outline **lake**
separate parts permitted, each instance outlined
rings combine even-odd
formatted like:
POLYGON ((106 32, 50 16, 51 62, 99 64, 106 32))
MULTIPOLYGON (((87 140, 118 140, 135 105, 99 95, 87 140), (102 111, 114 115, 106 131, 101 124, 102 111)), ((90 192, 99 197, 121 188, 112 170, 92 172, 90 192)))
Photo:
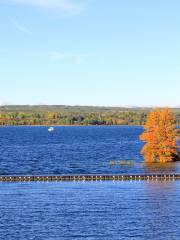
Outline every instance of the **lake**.
MULTIPOLYGON (((136 240, 161 240, 168 239, 175 240, 179 239, 180 213, 179 207, 180 203, 180 181, 120 181, 76 182, 42 182, 0 183, 0 239, 12 240, 31 240, 60 240, 80 240, 84 239, 93 240, 109 239, 116 240, 125 240, 129 239, 136 240)), ((115 126, 92 126, 87 127, 55 127, 55 132, 49 133, 46 127, 0 127, 0 175, 21 174, 97 174, 159 173, 163 172, 172 173, 180 173, 180 166, 179 162, 162 165, 145 165, 140 153, 143 143, 139 141, 139 135, 143 131, 143 127, 115 126), (120 165, 110 166, 109 160, 119 161, 124 160, 132 160, 132 165, 128 166, 120 165)))
POLYGON ((179 239, 180 233, 179 227, 180 225, 180 181, 171 182, 159 181, 145 181, 105 182, 74 182, 26 183, 0 183, 0 239, 13 240, 25 239, 26 240, 32 239, 43 240, 57 240, 61 239, 66 240, 79 240, 83 239, 94 240, 105 240, 103 239, 124 240, 130 239, 137 240, 161 240, 168 239, 175 240, 179 239))
POLYGON ((163 173, 180 173, 180 162, 173 163, 162 165, 155 164, 151 165, 144 164, 143 157, 139 154, 143 144, 139 139, 139 135, 143 132, 143 127, 127 126, 81 126, 77 127, 73 126, 59 127, 55 127, 55 131, 50 133, 48 132, 47 127, 0 127, 0 175, 21 174, 105 174, 126 174, 163 173), (118 162, 124 160, 131 160, 133 165, 121 165, 119 164, 111 166, 109 163, 112 159, 118 162))

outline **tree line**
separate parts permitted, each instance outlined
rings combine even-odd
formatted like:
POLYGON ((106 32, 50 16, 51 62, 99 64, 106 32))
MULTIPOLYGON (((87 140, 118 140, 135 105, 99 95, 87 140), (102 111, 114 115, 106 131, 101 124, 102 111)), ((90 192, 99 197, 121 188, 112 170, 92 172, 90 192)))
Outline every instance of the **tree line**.
MULTIPOLYGON (((124 110, 116 111, 99 111, 101 112, 96 111, 92 112, 86 111, 74 111, 76 112, 64 111, 60 112, 48 111, 39 112, 35 111, 31 112, 32 111, 8 111, 8 109, 5 111, 0 110, 0 125, 144 125, 149 111, 147 110, 144 111, 140 110, 128 110, 122 111, 124 110)), ((180 125, 180 111, 176 112, 175 111, 176 125, 180 125)))

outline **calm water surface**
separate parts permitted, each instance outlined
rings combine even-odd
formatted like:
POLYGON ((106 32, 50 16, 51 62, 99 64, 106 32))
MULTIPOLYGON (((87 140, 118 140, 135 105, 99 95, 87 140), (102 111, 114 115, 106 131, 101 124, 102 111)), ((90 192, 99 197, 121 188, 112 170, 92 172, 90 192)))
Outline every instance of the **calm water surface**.
POLYGON ((0 175, 7 174, 93 174, 98 173, 102 174, 121 173, 137 173, 172 172, 170 173, 180 172, 180 163, 167 164, 163 166, 153 165, 146 165, 143 163, 143 159, 140 153, 143 143, 139 141, 139 136, 143 130, 142 127, 122 126, 93 126, 85 127, 55 127, 55 131, 51 133, 47 132, 48 127, 0 127, 0 175), (108 165, 110 160, 120 161, 123 160, 131 160, 133 164, 130 166, 124 166, 120 165, 112 166, 108 165))
POLYGON ((59 239, 68 240, 75 239, 102 240, 106 239, 119 240, 125 240, 129 239, 138 240, 163 240, 165 239, 178 240, 180 235, 180 207, 180 181, 172 182, 134 182, 98 182, 42 183, 0 183, 0 239, 11 240, 28 239, 48 240, 59 239))

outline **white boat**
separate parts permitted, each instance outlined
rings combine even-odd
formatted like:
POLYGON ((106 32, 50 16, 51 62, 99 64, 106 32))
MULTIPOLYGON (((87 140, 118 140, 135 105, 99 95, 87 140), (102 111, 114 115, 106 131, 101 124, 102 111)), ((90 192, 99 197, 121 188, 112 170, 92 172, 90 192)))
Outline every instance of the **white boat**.
POLYGON ((49 127, 48 130, 50 132, 54 131, 54 127, 49 127))

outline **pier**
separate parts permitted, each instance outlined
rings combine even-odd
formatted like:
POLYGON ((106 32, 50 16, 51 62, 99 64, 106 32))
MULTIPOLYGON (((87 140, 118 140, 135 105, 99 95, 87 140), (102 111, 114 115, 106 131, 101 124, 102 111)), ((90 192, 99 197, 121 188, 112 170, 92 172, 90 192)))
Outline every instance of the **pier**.
POLYGON ((0 176, 0 182, 36 182, 40 181, 45 182, 59 181, 57 182, 70 181, 146 181, 163 180, 168 181, 172 180, 172 181, 176 180, 180 180, 180 174, 153 174, 145 175, 139 174, 133 175, 135 174, 129 175, 108 175, 100 174, 98 175, 12 175, 0 176))

